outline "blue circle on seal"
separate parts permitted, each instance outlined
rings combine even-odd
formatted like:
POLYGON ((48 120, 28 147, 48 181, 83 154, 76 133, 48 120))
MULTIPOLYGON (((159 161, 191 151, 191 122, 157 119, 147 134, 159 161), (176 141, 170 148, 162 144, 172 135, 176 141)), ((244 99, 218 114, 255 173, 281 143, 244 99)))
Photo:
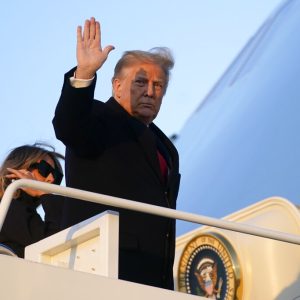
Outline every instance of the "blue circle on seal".
POLYGON ((226 284, 222 284, 227 282, 227 276, 225 268, 224 263, 221 259, 219 254, 209 247, 204 246, 196 249, 192 254, 188 262, 188 265, 186 273, 186 284, 188 292, 191 294, 207 297, 207 296, 216 297, 211 299, 224 299, 226 294, 226 284))

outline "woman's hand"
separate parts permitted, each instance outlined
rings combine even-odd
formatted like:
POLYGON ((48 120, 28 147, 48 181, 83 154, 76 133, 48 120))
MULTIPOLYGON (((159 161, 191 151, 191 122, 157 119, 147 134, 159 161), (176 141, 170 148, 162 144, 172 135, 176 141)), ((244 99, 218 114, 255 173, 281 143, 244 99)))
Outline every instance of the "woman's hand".
MULTIPOLYGON (((34 177, 36 176, 31 172, 29 170, 23 169, 18 170, 10 168, 7 168, 7 170, 11 173, 7 175, 4 177, 11 179, 12 181, 14 180, 21 179, 25 179, 38 180, 34 177)), ((44 194, 46 194, 46 192, 29 188, 22 188, 26 193, 33 197, 39 197, 44 194)))

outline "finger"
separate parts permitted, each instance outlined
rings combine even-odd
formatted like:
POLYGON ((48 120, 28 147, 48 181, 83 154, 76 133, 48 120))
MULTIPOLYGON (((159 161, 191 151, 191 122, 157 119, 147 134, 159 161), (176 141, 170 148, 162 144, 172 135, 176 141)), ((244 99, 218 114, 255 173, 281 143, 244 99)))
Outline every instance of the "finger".
POLYGON ((17 170, 11 168, 7 168, 7 170, 11 173, 17 175, 21 173, 17 170))
POLYGON ((77 28, 77 44, 80 45, 81 45, 83 40, 82 35, 82 28, 83 27, 79 26, 77 28))
POLYGON ((108 56, 111 51, 115 49, 115 47, 111 45, 106 46, 103 50, 103 53, 104 51, 106 58, 108 56))
POLYGON ((6 169, 17 177, 20 178, 32 178, 32 173, 29 171, 25 169, 15 170, 17 169, 8 168, 6 169))
POLYGON ((84 26, 83 36, 83 40, 84 42, 88 42, 88 41, 90 37, 90 21, 88 20, 86 20, 84 26))
POLYGON ((24 179, 35 179, 35 176, 31 173, 33 172, 31 172, 27 170, 26 169, 22 176, 24 179))
POLYGON ((90 39, 93 40, 95 39, 96 27, 95 20, 96 19, 92 17, 90 20, 90 39))
POLYGON ((17 178, 17 175, 13 174, 9 174, 4 176, 9 179, 13 179, 17 178))
POLYGON ((22 178, 22 173, 19 171, 11 168, 7 168, 7 170, 11 173, 9 174, 8 174, 4 177, 11 179, 17 179, 22 178))
POLYGON ((32 173, 26 169, 21 169, 16 171, 20 172, 21 174, 28 175, 32 173))
POLYGON ((99 49, 102 50, 101 41, 101 33, 100 24, 97 20, 96 23, 96 27, 95 25, 96 29, 95 38, 95 42, 99 45, 99 49))

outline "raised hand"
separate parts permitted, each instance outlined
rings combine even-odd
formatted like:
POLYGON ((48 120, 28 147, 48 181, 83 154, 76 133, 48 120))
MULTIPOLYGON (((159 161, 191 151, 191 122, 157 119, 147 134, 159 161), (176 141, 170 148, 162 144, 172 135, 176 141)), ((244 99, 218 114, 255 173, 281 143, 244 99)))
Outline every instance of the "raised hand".
POLYGON ((106 60, 110 51, 114 49, 115 46, 109 45, 102 49, 101 42, 101 36, 100 23, 93 18, 85 21, 83 33, 82 32, 82 27, 80 26, 77 27, 77 63, 76 78, 81 79, 90 79, 94 76, 96 72, 103 64, 106 60))

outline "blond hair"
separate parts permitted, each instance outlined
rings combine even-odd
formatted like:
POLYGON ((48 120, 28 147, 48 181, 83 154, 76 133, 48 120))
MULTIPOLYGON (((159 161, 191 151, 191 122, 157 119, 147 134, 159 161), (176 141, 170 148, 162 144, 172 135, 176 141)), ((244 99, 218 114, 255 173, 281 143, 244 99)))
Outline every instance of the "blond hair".
POLYGON ((127 67, 137 62, 139 62, 155 64, 161 67, 166 77, 166 89, 170 78, 170 71, 174 66, 174 59, 172 54, 169 48, 165 47, 155 47, 148 51, 136 50, 126 51, 119 60, 116 65, 114 69, 114 75, 112 79, 112 82, 121 75, 122 70, 127 67))
MULTIPOLYGON (((59 159, 64 159, 64 156, 56 152, 54 147, 48 144, 44 143, 37 142, 32 145, 25 145, 14 148, 10 152, 3 162, 0 168, 0 197, 1 199, 7 187, 11 183, 11 179, 5 177, 10 173, 6 168, 19 169, 29 169, 31 165, 39 160, 44 159, 49 155, 53 160, 56 168, 63 174, 61 163, 60 165, 59 159), (49 150, 45 149, 45 147, 51 149, 49 150)), ((21 192, 18 191, 15 196, 18 197, 21 192)))

